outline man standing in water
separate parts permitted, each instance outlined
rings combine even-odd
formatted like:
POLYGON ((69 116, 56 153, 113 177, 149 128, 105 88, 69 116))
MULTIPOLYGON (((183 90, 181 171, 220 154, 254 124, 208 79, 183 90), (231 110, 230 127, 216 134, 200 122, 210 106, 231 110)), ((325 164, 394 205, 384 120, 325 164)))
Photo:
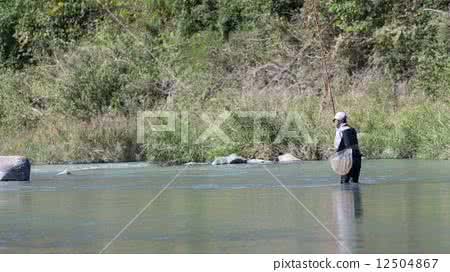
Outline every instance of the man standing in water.
POLYGON ((335 144, 336 152, 340 152, 347 149, 351 149, 352 153, 352 166, 347 175, 341 176, 341 183, 349 183, 350 179, 352 179, 352 182, 357 183, 359 182, 360 171, 361 167, 361 154, 359 150, 358 140, 357 133, 355 129, 350 127, 347 123, 347 114, 344 112, 337 112, 333 120, 336 124, 336 129, 335 144))

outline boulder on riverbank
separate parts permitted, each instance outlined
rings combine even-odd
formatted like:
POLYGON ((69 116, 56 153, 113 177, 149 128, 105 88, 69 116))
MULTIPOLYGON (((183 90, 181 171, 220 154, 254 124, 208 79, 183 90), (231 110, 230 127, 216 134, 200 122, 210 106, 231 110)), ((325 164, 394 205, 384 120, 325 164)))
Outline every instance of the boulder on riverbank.
POLYGON ((288 153, 278 156, 278 162, 281 163, 297 163, 302 161, 301 159, 297 158, 291 154, 289 153, 288 153))
POLYGON ((31 163, 27 158, 19 156, 0 156, 0 181, 29 181, 31 172, 31 163))
POLYGON ((218 165, 235 164, 242 164, 247 163, 247 160, 235 154, 231 154, 231 155, 224 157, 217 157, 212 163, 212 165, 218 165))

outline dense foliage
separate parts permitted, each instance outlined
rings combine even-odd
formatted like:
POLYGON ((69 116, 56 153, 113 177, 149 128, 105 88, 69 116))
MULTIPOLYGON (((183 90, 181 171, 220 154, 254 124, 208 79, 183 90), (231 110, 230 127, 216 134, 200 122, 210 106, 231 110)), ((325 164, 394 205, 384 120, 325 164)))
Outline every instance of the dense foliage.
MULTIPOLYGON (((130 153, 142 151, 135 143, 134 117, 139 111, 158 109, 201 111, 208 110, 297 110, 305 114, 314 141, 308 144, 303 140, 271 146, 271 138, 261 147, 250 146, 243 140, 229 146, 217 145, 192 148, 176 145, 176 151, 162 147, 160 141, 172 144, 176 137, 166 135, 148 136, 148 144, 138 158, 184 161, 193 159, 203 160, 232 151, 243 151, 247 156, 268 158, 277 152, 289 150, 309 159, 322 159, 332 140, 332 129, 324 121, 331 108, 318 107, 324 94, 322 80, 329 77, 339 107, 355 113, 355 121, 366 136, 365 148, 369 157, 411 158, 415 157, 450 158, 449 129, 442 120, 447 120, 450 94, 450 2, 446 0, 372 0, 123 0, 0 0, 0 127, 9 132, 2 137, 14 138, 28 131, 37 134, 44 129, 53 135, 50 140, 41 137, 27 138, 27 143, 7 141, 0 151, 8 153, 19 152, 28 153, 43 161, 56 161, 76 159, 130 159, 130 153), (111 116, 118 116, 128 124, 104 132, 102 138, 96 134, 103 121, 111 116), (410 121, 425 117, 436 122, 424 129, 437 136, 424 135, 415 136, 417 126, 410 121), (392 134, 378 135, 374 133, 388 116, 393 116, 392 134), (65 155, 36 151, 46 146, 54 146, 65 141, 65 146, 57 150, 65 155), (76 128, 71 133, 61 128, 53 128, 58 118, 76 128), (428 111, 433 105, 441 111, 438 118, 428 111), (358 105, 367 105, 369 100, 374 112, 365 110, 358 105), (441 152, 434 151, 437 142, 441 145, 441 152), (97 131, 88 136, 86 127, 97 131), (377 115, 375 119, 368 118, 369 114, 377 115), (92 149, 104 150, 93 154, 92 149), (113 136, 121 139, 115 143, 113 136)), ((238 139, 247 139, 250 134, 242 120, 234 120, 241 128, 238 133, 230 127, 228 132, 238 139)), ((272 134, 281 127, 277 118, 263 125, 266 133, 272 134)), ((192 131, 194 139, 201 125, 192 131)))

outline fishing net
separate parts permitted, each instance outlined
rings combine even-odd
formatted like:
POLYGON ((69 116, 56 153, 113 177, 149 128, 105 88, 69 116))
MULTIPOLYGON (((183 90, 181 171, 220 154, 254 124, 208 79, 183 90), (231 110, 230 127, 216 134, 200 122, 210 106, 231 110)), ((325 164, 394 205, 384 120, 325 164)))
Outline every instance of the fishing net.
POLYGON ((350 171, 352 167, 352 149, 346 149, 344 150, 336 153, 330 157, 329 162, 330 160, 331 167, 338 175, 342 176, 347 175, 350 171))

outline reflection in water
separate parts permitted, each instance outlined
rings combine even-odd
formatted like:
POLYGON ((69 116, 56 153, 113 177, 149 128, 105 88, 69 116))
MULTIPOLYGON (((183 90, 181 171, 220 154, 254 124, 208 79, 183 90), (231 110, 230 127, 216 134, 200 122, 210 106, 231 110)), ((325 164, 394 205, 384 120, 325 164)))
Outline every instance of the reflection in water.
MULTIPOLYGON (((335 235, 344 242, 344 243, 351 251, 355 246, 355 239, 360 240, 361 234, 359 227, 362 220, 363 214, 360 189, 359 184, 344 184, 333 193, 333 197, 335 210, 335 214, 334 216, 336 224, 336 231, 335 235)), ((346 253, 341 250, 341 253, 346 253)))

